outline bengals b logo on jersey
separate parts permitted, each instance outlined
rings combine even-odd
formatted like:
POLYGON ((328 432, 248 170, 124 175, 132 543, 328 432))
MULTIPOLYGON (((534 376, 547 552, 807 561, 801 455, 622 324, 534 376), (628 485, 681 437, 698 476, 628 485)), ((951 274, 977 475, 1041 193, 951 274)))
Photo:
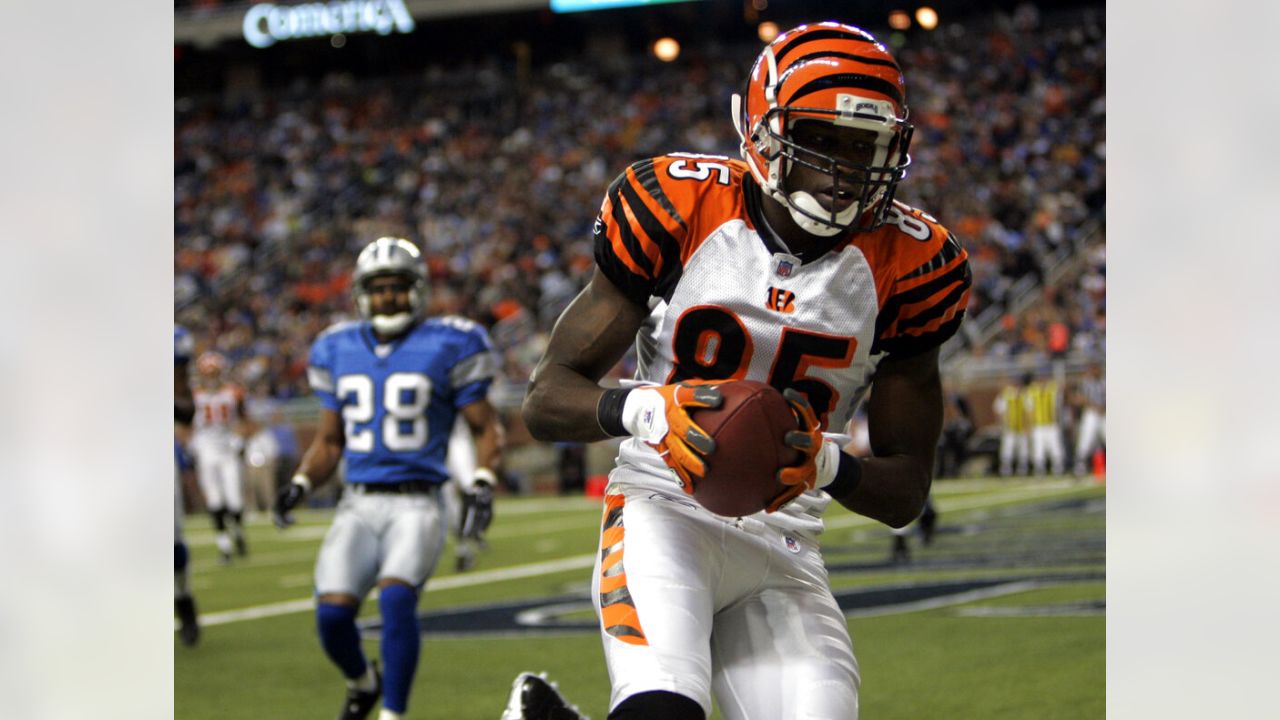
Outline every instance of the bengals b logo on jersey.
POLYGON ((794 313, 795 308, 794 301, 796 296, 794 292, 771 287, 768 289, 765 306, 768 309, 786 314, 794 313))

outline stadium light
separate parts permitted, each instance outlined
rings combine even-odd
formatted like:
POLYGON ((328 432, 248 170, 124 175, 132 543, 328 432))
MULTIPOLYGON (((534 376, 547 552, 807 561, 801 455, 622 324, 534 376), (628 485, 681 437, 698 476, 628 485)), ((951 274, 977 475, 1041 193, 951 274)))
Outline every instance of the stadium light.
POLYGON ((910 27, 911 23, 910 17, 906 11, 900 10, 894 10, 889 13, 888 22, 889 26, 895 30, 905 30, 910 27))
POLYGON ((653 45, 653 52, 656 57, 663 62, 670 62, 674 60, 679 56, 680 50, 680 45, 675 39, 668 37, 664 37, 657 40, 653 45))
POLYGON ((939 19, 937 12, 933 8, 926 6, 922 6, 916 10, 915 17, 917 23, 925 30, 933 30, 938 26, 939 19))
POLYGON ((779 27, 776 22, 767 21, 759 24, 758 29, 758 36, 761 41, 767 44, 773 41, 778 35, 780 31, 779 27))

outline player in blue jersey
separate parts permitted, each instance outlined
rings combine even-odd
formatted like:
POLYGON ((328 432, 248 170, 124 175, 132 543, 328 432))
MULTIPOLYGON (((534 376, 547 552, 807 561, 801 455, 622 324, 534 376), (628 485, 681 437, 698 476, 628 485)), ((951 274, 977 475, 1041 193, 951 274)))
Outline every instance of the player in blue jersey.
POLYGON ((323 406, 317 432, 292 481, 277 497, 274 516, 278 526, 290 524, 289 513, 313 486, 323 483, 345 459, 347 487, 319 553, 315 573, 317 627, 324 651, 347 679, 348 694, 340 719, 365 719, 382 694, 381 720, 397 720, 403 716, 418 660, 420 637, 416 608, 419 594, 442 553, 448 524, 440 486, 447 481, 446 451, 454 421, 461 414, 476 441, 477 466, 472 483, 488 518, 504 437, 495 410, 485 398, 498 364, 484 328, 460 317, 422 318, 428 290, 425 269, 417 247, 405 240, 383 237, 364 247, 357 260, 352 284, 362 321, 337 324, 320 335, 311 347, 308 380, 323 406), (382 621, 381 646, 383 674, 364 657, 355 621, 360 602, 376 584, 382 621))
POLYGON ((180 326, 174 326, 174 399, 175 421, 175 481, 174 492, 175 498, 174 535, 175 613, 180 621, 179 635, 183 643, 189 646, 195 644, 200 637, 195 602, 189 588, 187 572, 189 553, 183 538, 182 518, 184 513, 178 455, 181 451, 177 436, 188 431, 195 412, 194 398, 189 381, 189 365, 194 349, 194 339, 186 329, 180 326))

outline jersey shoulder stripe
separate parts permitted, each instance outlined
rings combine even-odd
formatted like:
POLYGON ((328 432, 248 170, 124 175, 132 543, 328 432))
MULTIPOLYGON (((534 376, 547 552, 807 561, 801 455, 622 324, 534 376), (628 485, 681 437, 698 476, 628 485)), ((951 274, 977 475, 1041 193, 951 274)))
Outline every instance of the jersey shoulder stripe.
POLYGON ((633 163, 614 180, 607 191, 594 230, 596 260, 602 271, 635 302, 645 302, 653 295, 666 297, 679 279, 684 265, 710 233, 729 219, 743 215, 741 178, 747 173, 745 164, 727 157, 674 153, 633 163))
POLYGON ((884 272, 890 280, 877 322, 876 340, 872 352, 887 352, 902 355, 915 354, 940 345, 956 332, 965 315, 972 281, 967 254, 955 236, 930 216, 900 203, 894 203, 897 223, 881 236, 881 252, 886 255, 884 272))

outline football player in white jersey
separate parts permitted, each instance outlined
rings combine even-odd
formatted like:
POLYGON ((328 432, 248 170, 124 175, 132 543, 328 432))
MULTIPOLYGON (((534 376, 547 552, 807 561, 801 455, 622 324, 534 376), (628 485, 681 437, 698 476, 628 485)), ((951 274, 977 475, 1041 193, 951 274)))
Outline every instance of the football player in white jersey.
POLYGON ((362 321, 336 324, 320 335, 311 346, 307 380, 322 404, 318 430, 289 486, 281 490, 274 510, 278 526, 289 525, 289 513, 311 487, 331 477, 340 460, 346 460, 346 488, 317 558, 315 572, 316 617, 322 648, 347 681, 347 694, 339 720, 364 720, 382 696, 381 720, 399 720, 406 712, 421 642, 416 602, 445 545, 448 521, 441 488, 450 479, 445 458, 452 429, 459 418, 469 426, 475 446, 475 464, 463 490, 482 490, 490 503, 501 459, 503 432, 495 409, 486 398, 498 364, 484 327, 458 316, 423 318, 428 293, 425 267, 417 247, 406 240, 386 237, 371 242, 358 257, 352 285, 362 321), (377 586, 384 674, 364 656, 356 623, 360 602, 377 586))
MULTIPOLYGON (((892 198, 907 169, 911 134, 902 72, 886 48, 861 29, 831 22, 797 27, 777 37, 760 55, 732 109, 744 159, 677 153, 633 163, 609 187, 594 229, 597 273, 560 318, 528 389, 522 416, 536 439, 586 442, 626 435, 607 490, 593 591, 612 688, 610 719, 704 720, 711 712, 713 695, 725 719, 857 718, 860 677, 845 617, 830 591, 818 541, 824 509, 833 498, 851 510, 899 528, 919 516, 929 492, 943 412, 938 347, 958 329, 972 284, 966 252, 935 219, 892 198), (784 489, 765 510, 749 517, 725 518, 703 509, 689 494, 711 452, 721 452, 691 420, 687 409, 721 402, 716 382, 763 380, 784 391, 799 421, 787 440, 804 458, 778 472, 784 489), (856 459, 822 431, 844 428, 865 396, 873 456, 856 459), (636 384, 607 390, 598 382, 634 343, 637 350, 636 384)), ((535 717, 530 698, 547 697, 546 682, 526 672, 513 689, 505 717, 535 717)))
POLYGON ((244 469, 243 450, 246 437, 252 434, 246 415, 242 388, 224 378, 229 367, 226 358, 218 353, 209 351, 201 354, 197 361, 198 386, 194 392, 195 410, 191 448, 195 456, 197 478, 216 531, 216 541, 223 565, 231 561, 233 545, 239 556, 247 555, 247 545, 243 528, 244 469))
POLYGON ((1106 388, 1101 363, 1095 361, 1089 365, 1086 376, 1080 381, 1078 389, 1078 401, 1082 409, 1076 440, 1074 470, 1076 476, 1084 476, 1088 469, 1088 461, 1095 450, 1105 445, 1105 422, 1106 388))

